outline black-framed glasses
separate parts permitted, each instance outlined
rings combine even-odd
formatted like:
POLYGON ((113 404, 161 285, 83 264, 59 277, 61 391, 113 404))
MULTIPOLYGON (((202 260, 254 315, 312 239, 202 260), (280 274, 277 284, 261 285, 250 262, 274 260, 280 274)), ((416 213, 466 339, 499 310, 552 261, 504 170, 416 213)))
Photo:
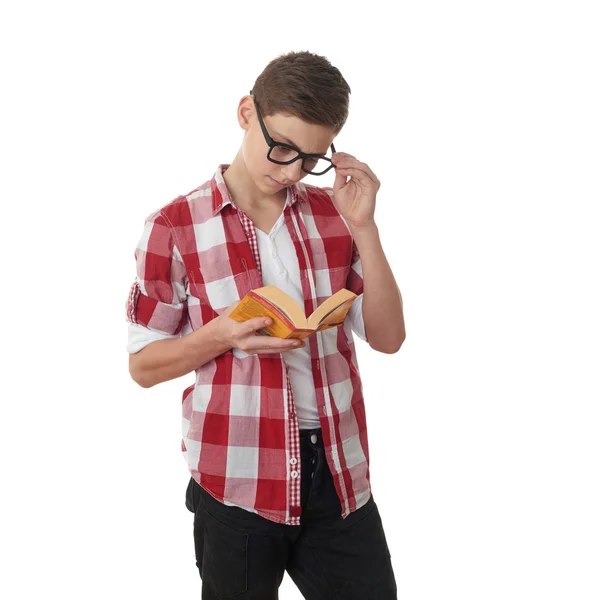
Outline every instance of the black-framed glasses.
MULTIPOLYGON (((264 136, 269 148, 267 158, 273 163, 285 165, 290 164, 302 158, 302 170, 308 174, 317 175, 323 175, 331 169, 335 167, 330 157, 318 154, 305 153, 290 145, 274 141, 269 134, 264 123, 256 98, 252 94, 252 89, 249 94, 253 97, 257 112, 258 119, 264 136)), ((332 154, 336 152, 333 142, 331 145, 332 154)))

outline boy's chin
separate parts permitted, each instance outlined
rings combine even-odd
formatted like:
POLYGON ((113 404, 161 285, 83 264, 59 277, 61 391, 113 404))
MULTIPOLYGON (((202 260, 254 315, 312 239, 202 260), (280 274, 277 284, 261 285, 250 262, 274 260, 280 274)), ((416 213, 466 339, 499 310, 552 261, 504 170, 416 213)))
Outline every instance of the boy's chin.
POLYGON ((266 193, 274 194, 282 190, 287 186, 280 183, 272 177, 270 175, 266 175, 266 179, 267 185, 269 191, 266 193))

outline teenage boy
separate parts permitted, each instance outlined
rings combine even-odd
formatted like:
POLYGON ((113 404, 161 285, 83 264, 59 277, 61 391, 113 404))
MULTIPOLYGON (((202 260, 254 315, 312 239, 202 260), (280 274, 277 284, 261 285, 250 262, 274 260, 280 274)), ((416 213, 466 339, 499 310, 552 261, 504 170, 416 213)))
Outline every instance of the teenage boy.
POLYGON ((128 299, 130 374, 139 385, 147 387, 196 371, 196 382, 183 391, 183 435, 181 448, 191 474, 185 504, 193 514, 196 562, 203 583, 202 598, 275 599, 286 570, 306 599, 396 599, 396 584, 382 522, 371 492, 366 414, 352 331, 378 352, 396 353, 406 337, 401 295, 382 248, 374 216, 379 181, 369 166, 348 153, 336 152, 333 142, 347 120, 350 89, 340 72, 326 58, 307 52, 292 52, 271 61, 256 80, 251 93, 240 100, 236 116, 245 136, 232 164, 220 164, 212 179, 149 215, 135 252, 137 275, 128 299), (343 287, 358 294, 342 326, 318 332, 300 343, 256 334, 266 323, 261 317, 238 323, 227 316, 250 289, 274 284, 297 300, 307 315, 343 287), (300 183, 307 174, 322 175, 335 168, 333 189, 300 183))

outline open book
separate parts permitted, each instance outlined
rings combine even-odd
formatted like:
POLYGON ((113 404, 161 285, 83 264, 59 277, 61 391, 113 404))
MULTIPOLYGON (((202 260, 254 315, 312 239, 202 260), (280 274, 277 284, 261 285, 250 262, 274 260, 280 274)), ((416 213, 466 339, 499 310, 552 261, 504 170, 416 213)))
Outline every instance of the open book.
POLYGON ((299 304, 291 297, 276 286, 270 285, 250 290, 228 316, 239 323, 257 317, 269 317, 272 321, 270 326, 257 330, 257 334, 283 338, 292 338, 303 339, 316 332, 342 325, 345 317, 357 295, 346 289, 342 289, 328 298, 307 318, 299 304))

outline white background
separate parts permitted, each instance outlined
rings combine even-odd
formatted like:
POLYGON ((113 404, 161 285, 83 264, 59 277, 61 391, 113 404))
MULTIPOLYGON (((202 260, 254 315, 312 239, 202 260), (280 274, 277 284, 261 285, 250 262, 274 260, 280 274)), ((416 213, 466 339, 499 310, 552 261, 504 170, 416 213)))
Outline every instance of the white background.
MULTIPOLYGON (((292 49, 324 54, 343 74, 352 89, 350 117, 335 146, 368 163, 382 182, 375 215, 386 254, 403 295, 408 339, 396 355, 379 354, 356 337, 369 426, 372 485, 391 550, 399 594, 403 600, 599 599, 600 595, 599 286, 599 163, 600 155, 599 22, 593 2, 567 1, 302 3, 104 2, 22 2, 5 6, 0 16, 2 68, 1 153, 2 176, 3 343, 1 442, 1 597, 15 599, 200 598, 200 580, 195 564, 191 515, 183 505, 189 475, 181 454, 181 396, 194 374, 144 390, 129 378, 124 305, 135 274, 134 252, 146 215, 210 179, 219 164, 231 162, 243 139, 235 115, 238 103, 270 60, 292 49)), ((280 589, 283 600, 302 598, 287 573, 280 589)), ((318 180, 331 186, 333 174, 318 180)))

